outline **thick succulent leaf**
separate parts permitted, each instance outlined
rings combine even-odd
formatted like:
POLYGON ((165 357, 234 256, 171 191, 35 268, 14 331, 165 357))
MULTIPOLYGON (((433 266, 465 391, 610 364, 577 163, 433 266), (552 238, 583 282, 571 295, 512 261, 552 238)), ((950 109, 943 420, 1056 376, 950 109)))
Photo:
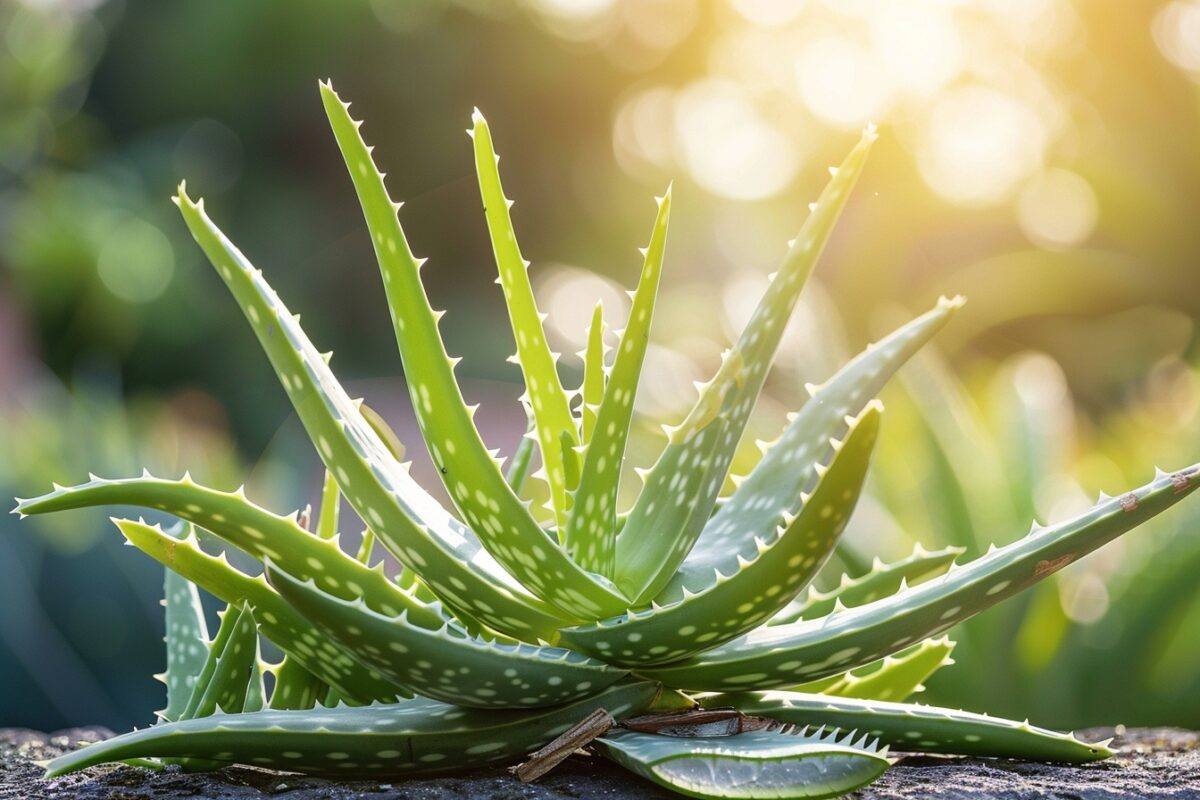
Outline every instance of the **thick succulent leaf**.
POLYGON ((657 683, 631 680, 621 682, 597 694, 571 703, 542 709, 500 710, 466 709, 422 697, 393 704, 227 715, 150 727, 100 742, 64 755, 48 764, 48 778, 103 763, 139 757, 174 757, 207 758, 227 764, 240 763, 319 775, 370 778, 458 772, 474 767, 509 762, 547 743, 596 709, 604 708, 617 717, 639 713, 651 707, 662 690, 657 683))
POLYGON ((805 684, 794 688, 797 692, 818 693, 832 696, 894 701, 903 701, 913 694, 923 690, 925 681, 941 668, 955 663, 950 656, 955 644, 946 637, 927 640, 896 655, 839 676, 834 676, 817 683, 822 685, 805 684))
POLYGON ((855 578, 843 575, 839 585, 826 593, 810 586, 805 594, 797 598, 769 621, 768 625, 786 624, 803 619, 815 619, 846 607, 854 607, 875 601, 942 574, 965 552, 964 548, 949 547, 929 552, 918 544, 911 555, 899 561, 886 564, 876 558, 869 571, 855 578))
POLYGON ((403 611, 391 616, 373 610, 359 599, 344 600, 323 591, 312 581, 301 581, 268 565, 266 574, 271 584, 297 611, 354 655, 360 663, 425 696, 463 706, 500 708, 521 706, 534 707, 567 702, 598 691, 622 678, 627 672, 563 648, 491 641, 472 636, 456 623, 444 623, 435 627, 424 625, 403 611))
POLYGON ((827 443, 834 455, 828 468, 822 467, 820 481, 795 518, 787 518, 765 539, 754 539, 750 550, 733 555, 728 573, 718 573, 694 593, 686 587, 666 605, 653 604, 648 610, 634 611, 590 625, 562 630, 560 642, 616 664, 639 665, 671 662, 713 647, 751 630, 785 606, 820 569, 849 518, 862 486, 879 425, 882 407, 875 401, 852 424, 844 441, 827 443))
MULTIPOLYGON (((473 422, 473 411, 465 405, 438 329, 438 316, 432 311, 419 276, 420 264, 411 252, 386 187, 359 132, 359 126, 329 84, 322 84, 321 92, 330 123, 353 180, 375 247, 415 413, 433 462, 457 508, 491 554, 527 589, 567 615, 588 619, 625 608, 626 601, 607 579, 583 570, 571 560, 565 550, 543 530, 506 481, 495 458, 488 452, 473 422)), ((427 580, 439 574, 410 564, 427 580)), ((343 485, 343 491, 352 497, 355 491, 343 485)), ((468 596, 457 594, 466 608, 468 596)), ((550 442, 557 447, 558 431, 550 442)), ((379 522, 364 515, 373 526, 379 522)), ((566 417, 574 430, 568 408, 566 417)))
POLYGON ((705 699, 706 703, 732 705, 746 713, 766 716, 797 725, 829 725, 842 729, 864 731, 896 750, 1075 763, 1100 760, 1113 755, 1106 743, 1085 743, 1073 736, 1032 726, 1027 722, 1018 722, 975 713, 923 705, 840 698, 781 691, 719 695, 705 699))
POLYGON ((602 301, 597 301, 588 330, 586 348, 581 354, 584 361, 584 374, 581 388, 580 427, 580 442, 585 445, 590 441, 595 427, 599 406, 603 399, 607 377, 605 362, 604 334, 605 330, 602 301))
POLYGON ((527 395, 534 412, 536 434, 540 443, 544 469, 552 491, 552 501, 560 531, 565 526, 568 505, 566 480, 559 437, 566 434, 572 447, 579 444, 575 421, 556 366, 557 356, 550 350, 527 272, 529 264, 522 255, 513 228, 510 211, 512 202, 505 197, 498 169, 499 157, 495 152, 489 126, 477 108, 473 114, 471 134, 478 180, 490 237, 517 347, 516 359, 524 375, 527 395))
POLYGON ((1117 499, 1110 498, 1070 520, 1048 527, 1035 527, 1028 536, 960 567, 953 568, 943 576, 876 602, 814 620, 761 628, 706 653, 665 666, 646 668, 638 671, 673 686, 704 690, 767 689, 816 679, 883 658, 925 638, 934 636, 1004 599, 1018 593, 1084 555, 1170 507, 1200 486, 1200 464, 1173 474, 1161 473, 1154 481, 1117 499))
POLYGON ((268 704, 269 708, 276 710, 301 709, 312 709, 320 698, 325 696, 329 690, 329 686, 312 672, 305 668, 300 661, 286 655, 283 662, 274 668, 275 681, 268 704))
POLYGON ((209 649, 208 657, 197 681, 192 696, 180 719, 192 719, 210 716, 217 712, 235 713, 243 711, 252 670, 258 657, 258 634, 252 611, 244 606, 229 605, 222 616, 220 628, 209 649))
MULTIPOLYGON (((230 566, 223 553, 214 557, 202 551, 195 536, 176 539, 155 526, 128 520, 116 520, 117 527, 131 544, 227 603, 236 604, 244 601, 254 607, 258 625, 264 635, 299 665, 337 688, 343 696, 361 702, 392 699, 398 694, 408 694, 405 689, 353 661, 334 640, 317 630, 276 593, 261 576, 251 577, 230 566)), ((295 700, 285 695, 289 703, 299 702, 302 695, 299 688, 295 700)))
MULTIPOLYGON (((262 662, 257 657, 251 667, 251 672, 245 695, 245 699, 242 711, 247 712, 261 711, 266 705, 266 689, 262 662)), ((256 641, 256 655, 259 654, 256 641)))
POLYGON ((888 759, 875 742, 864 736, 856 743, 854 734, 840 736, 835 732, 796 733, 777 730, 762 730, 721 737, 676 737, 616 729, 594 743, 599 750, 626 768, 664 787, 695 798, 827 798, 840 796, 874 781, 889 767, 888 759))
POLYGON ((505 477, 514 492, 520 494, 523 488, 529 473, 535 441, 532 437, 532 429, 521 438, 509 464, 505 477))
POLYGON ((359 515, 373 528, 390 551, 409 568, 441 577, 442 600, 465 611, 480 600, 493 609, 487 622, 494 628, 529 640, 549 634, 565 617, 521 587, 479 543, 478 537, 425 492, 396 460, 386 444, 336 380, 325 359, 305 336, 297 316, 293 316, 257 270, 208 218, 201 201, 191 202, 181 185, 177 201, 187 225, 245 313, 326 467, 335 474, 340 488, 359 515), (468 588, 459 591, 452 577, 468 588))
POLYGON ((259 560, 268 560, 302 580, 318 577, 327 590, 351 598, 362 597, 376 608, 406 609, 432 624, 438 624, 448 617, 438 606, 417 602, 387 579, 381 568, 369 568, 343 552, 337 539, 325 540, 312 535, 297 523, 294 515, 278 516, 250 502, 241 491, 223 492, 196 484, 187 476, 177 481, 159 479, 147 474, 141 478, 106 480, 95 477, 88 483, 73 487, 57 487, 54 492, 35 499, 21 501, 18 511, 28 514, 99 505, 137 505, 170 513, 192 522, 259 560))
POLYGON ((332 539, 337 535, 339 528, 339 522, 341 499, 341 493, 334 476, 330 471, 326 470, 323 484, 321 500, 315 532, 321 539, 332 539))
POLYGON ((963 301, 942 299, 934 309, 915 319, 862 352, 821 387, 808 386, 811 397, 792 419, 779 439, 771 445, 753 471, 704 526, 691 551, 662 593, 667 596, 708 579, 715 569, 727 571, 732 553, 742 552, 753 544, 753 539, 772 529, 781 514, 796 514, 805 491, 815 479, 828 437, 840 434, 845 414, 854 415, 883 388, 890 377, 944 326, 963 301))
POLYGON ((617 542, 615 582, 636 603, 654 596, 691 548, 717 498, 720 487, 762 387, 769 366, 800 293, 864 165, 870 146, 877 136, 870 127, 827 185, 788 251, 781 266, 735 345, 727 352, 717 373, 701 390, 697 402, 682 424, 670 431, 670 440, 646 477, 644 487, 627 518, 617 542), (723 415, 727 426, 714 450, 699 436, 723 415), (720 476, 719 480, 689 480, 706 452, 711 460, 711 472, 720 476), (694 503, 704 513, 683 516, 678 513, 680 500, 685 508, 694 503), (641 540, 658 540, 657 552, 646 553, 641 540))
POLYGON ((646 352, 665 251, 665 242, 671 206, 671 190, 669 186, 663 197, 658 198, 658 213, 649 244, 644 251, 644 264, 634 297, 627 327, 623 333, 598 411, 594 431, 587 446, 577 489, 574 494, 563 542, 571 556, 586 569, 611 576, 615 569, 616 504, 622 466, 632 418, 634 399, 646 352))
MULTIPOLYGON (((631 517, 627 516, 617 539, 616 580, 627 593, 642 592, 632 606, 641 607, 652 601, 685 558, 695 539, 687 532, 698 532, 712 515, 712 509, 701 498, 715 497, 724 481, 727 467, 718 457, 732 426, 730 413, 721 411, 713 421, 686 443, 677 455, 680 470, 668 475, 660 471, 639 474, 643 481, 643 494, 652 489, 662 494, 664 489, 671 489, 674 500, 644 504, 640 513, 656 520, 657 526, 639 536, 626 535, 631 517)), ((709 572, 705 580, 710 580, 714 573, 709 572)))
POLYGON ((191 696, 198 675, 204 667, 208 646, 208 631, 199 593, 194 583, 169 568, 164 568, 164 595, 167 666, 162 678, 167 690, 167 705, 158 715, 167 722, 179 719, 191 696))

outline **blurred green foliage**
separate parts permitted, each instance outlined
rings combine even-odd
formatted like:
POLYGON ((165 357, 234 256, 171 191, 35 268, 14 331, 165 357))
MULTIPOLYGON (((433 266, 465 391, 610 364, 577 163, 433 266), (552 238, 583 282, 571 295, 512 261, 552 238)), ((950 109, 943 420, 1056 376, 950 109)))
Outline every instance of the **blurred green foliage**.
MULTIPOLYGON (((753 433, 768 440, 804 391, 897 313, 961 291, 972 301, 940 342, 945 360, 924 359, 891 394, 873 497, 858 513, 850 537, 900 555, 908 544, 1006 542, 1101 490, 1144 482, 1148 469, 1194 462, 1200 442, 1196 381, 1195 195, 1200 177, 1196 91, 1200 45, 1187 39, 1200 7, 1191 1, 1137 3, 1031 0, 912 3, 763 0, 347 0, 221 4, 140 0, 8 0, 0 12, 0 490, 16 495, 79 479, 85 466, 115 474, 190 468, 228 486, 256 462, 255 483, 283 509, 312 500, 275 488, 319 481, 281 392, 262 390, 262 358, 166 200, 180 177, 225 209, 231 232, 301 312, 321 302, 307 326, 343 376, 389 399, 402 396, 388 319, 369 268, 372 250, 313 98, 318 77, 334 76, 390 137, 380 154, 418 254, 434 256, 425 274, 435 306, 451 309, 442 330, 503 446, 521 434, 515 369, 495 370, 512 349, 477 199, 467 138, 444 136, 478 104, 504 135, 506 186, 557 350, 578 350, 593 303, 602 296, 616 325, 640 257, 624 243, 641 240, 650 196, 675 177, 676 220, 647 370, 657 381, 638 395, 650 418, 686 409, 694 380, 706 378, 794 230, 830 158, 844 151, 863 115, 878 114, 884 137, 783 346, 753 433), (959 503, 926 503, 946 492, 959 503)), ((1197 663, 1196 514, 1183 511, 1067 570, 1049 587, 978 618, 959 633, 961 667, 931 683, 929 698, 1007 713, 1037 706, 1048 725, 1200 721, 1197 663)), ((0 563, 0 681, 0 722, 45 727, 92 721, 128 728, 157 708, 156 645, 124 618, 159 617, 157 569, 117 548, 104 519, 80 514, 43 521, 36 537, 0 530, 14 548, 0 563), (67 576, 86 587, 77 598, 55 593, 67 576)), ((659 439, 645 431, 630 448, 635 465, 651 463, 659 439)), ((408 412, 372 397, 406 439, 408 412)))

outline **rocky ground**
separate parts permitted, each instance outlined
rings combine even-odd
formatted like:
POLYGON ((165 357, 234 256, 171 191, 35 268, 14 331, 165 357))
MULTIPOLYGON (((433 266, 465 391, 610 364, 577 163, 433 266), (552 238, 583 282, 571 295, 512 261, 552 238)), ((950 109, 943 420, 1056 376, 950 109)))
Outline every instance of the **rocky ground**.
MULTIPOLYGON (((94 741, 110 734, 102 729, 88 728, 45 734, 19 729, 0 729, 0 798, 83 798, 89 800, 133 800, 141 798, 211 798, 218 800, 281 798, 288 800, 412 800, 521 799, 662 798, 675 797, 601 759, 574 756, 536 784, 522 785, 499 769, 457 777, 386 783, 338 783, 247 768, 231 768, 208 774, 186 774, 173 770, 157 772, 131 767, 99 767, 46 782, 36 761, 57 756, 79 741, 94 741)), ((911 798, 1024 800, 1028 798, 1058 798, 1074 800, 1113 800, 1117 798, 1200 799, 1200 734, 1176 729, 1119 730, 1113 745, 1120 753, 1111 761, 1076 767, 996 760, 904 757, 880 781, 853 796, 859 800, 894 800, 911 798)), ((1081 734, 1096 739, 1112 735, 1114 731, 1096 730, 1081 734)))

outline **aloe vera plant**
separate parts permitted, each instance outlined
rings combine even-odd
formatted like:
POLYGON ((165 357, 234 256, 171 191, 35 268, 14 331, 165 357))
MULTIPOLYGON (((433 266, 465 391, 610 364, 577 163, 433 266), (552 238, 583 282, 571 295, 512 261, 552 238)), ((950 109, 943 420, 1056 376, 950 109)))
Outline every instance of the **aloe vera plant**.
POLYGON ((513 761, 603 710, 613 718, 718 703, 768 720, 754 730, 725 736, 698 725, 686 737, 612 728, 595 745, 620 764, 688 795, 718 797, 819 797, 840 794, 875 779, 887 766, 887 748, 1073 761, 1106 757, 1107 747, 1017 722, 904 702, 949 658, 953 644, 939 635, 1175 504, 1196 488, 1197 466, 1166 475, 1079 515, 959 566, 960 550, 926 551, 848 578, 826 593, 807 588, 829 559, 860 495, 884 411, 876 396, 892 374, 956 314, 964 301, 949 298, 867 349, 810 394, 731 497, 718 499, 784 327, 877 137, 869 127, 815 203, 751 319, 643 479, 643 488, 629 509, 617 508, 618 487, 665 254, 671 188, 659 200, 630 314, 610 365, 604 357, 602 311, 592 316, 582 386, 567 390, 551 353, 512 223, 488 124, 476 111, 470 131, 486 218, 523 374, 531 428, 507 469, 482 440, 460 389, 421 281, 422 264, 408 245, 393 202, 345 103, 323 82, 320 94, 370 228, 417 421, 454 508, 445 508, 413 480, 386 422, 343 391, 329 365, 264 278, 181 186, 175 200, 189 228, 246 315, 328 472, 315 531, 306 514, 276 515, 235 492, 150 475, 90 481, 17 502, 21 516, 95 505, 136 505, 182 519, 181 531, 127 519, 115 521, 124 538, 178 575, 168 582, 168 705, 160 724, 78 750, 49 764, 50 776, 113 760, 170 760, 196 769, 241 762, 315 774, 402 776, 513 761), (365 546, 352 556, 339 544, 337 508, 343 495, 368 529, 365 546), (525 485, 535 445, 551 504, 548 527, 531 510, 525 485), (230 604, 212 643, 197 611, 193 583, 230 604), (261 574, 243 572, 203 546, 209 536, 261 562, 261 574), (257 648, 260 634, 286 654, 281 664, 263 664, 257 648), (373 547, 377 543, 402 564, 390 575, 373 547))

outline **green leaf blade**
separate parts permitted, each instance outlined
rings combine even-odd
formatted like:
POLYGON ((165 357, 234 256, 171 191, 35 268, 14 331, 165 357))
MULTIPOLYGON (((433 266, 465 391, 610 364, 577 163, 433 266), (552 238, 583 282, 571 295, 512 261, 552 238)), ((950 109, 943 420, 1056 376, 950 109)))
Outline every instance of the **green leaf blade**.
MULTIPOLYGON (((195 536, 177 540, 157 527, 129 520, 118 520, 114 523, 129 542, 143 552, 229 604, 247 603, 256 609, 256 621, 263 634, 287 654, 288 658, 333 686, 344 696, 363 703, 394 699, 398 694, 407 695, 407 689, 351 662, 336 642, 319 631, 314 631, 310 623, 297 613, 260 577, 251 577, 232 567, 224 557, 209 555, 201 550, 195 536)), ((298 695, 288 702, 298 702, 298 695)))
POLYGON ((167 666, 163 678, 167 691, 167 706, 158 714, 162 719, 169 722, 180 718, 190 699, 197 678, 205 664, 208 642, 207 624, 196 585, 171 569, 164 567, 164 593, 167 666))
POLYGON ((244 255, 224 235, 205 213, 202 200, 192 202, 181 185, 176 201, 192 233, 244 311, 326 467, 333 473, 343 494, 394 555, 410 569, 457 579, 469 590, 449 590, 442 600, 467 611, 479 598, 495 611, 486 618, 491 627, 528 640, 550 635, 566 616, 530 594, 482 547, 475 532, 460 523, 414 481, 339 384, 325 360, 308 339, 298 321, 244 255))
MULTIPOLYGON (((811 397, 792 418, 783 433, 770 447, 755 468, 711 519, 706 519, 693 545, 679 564, 674 558, 666 559, 643 592, 643 596, 656 596, 658 592, 677 593, 681 585, 693 585, 711 573, 715 562, 720 562, 729 553, 745 549, 754 537, 771 528, 781 514, 796 513, 805 487, 811 483, 829 434, 844 427, 844 415, 854 415, 885 386, 891 376, 944 327, 962 305, 962 299, 939 300, 938 305, 864 350, 820 387, 810 387, 811 397), (665 568, 674 565, 680 567, 675 575, 665 574, 665 568)), ((645 544, 631 542, 631 551, 646 559, 645 544)))
POLYGON ((490 128, 478 108, 473 113, 471 135, 478 181, 489 233, 517 347, 517 359, 524 375, 529 402, 534 411, 535 425, 559 530, 565 526, 567 518, 567 484, 559 438, 568 435, 572 447, 579 445, 576 425, 556 365, 556 355, 551 352, 527 272, 529 264, 521 254, 511 219, 511 203, 504 194, 498 169, 499 157, 495 152, 490 128))
POLYGON ((591 439, 595 426, 599 407, 603 399, 607 377, 605 362, 603 302, 597 301, 588 330, 586 347, 582 354, 584 361, 584 374, 581 389, 582 401, 580 411, 580 443, 586 445, 591 439))
POLYGON ((770 689, 836 674, 896 652, 915 642, 936 635, 1004 599, 1018 593, 1079 558, 1174 505, 1200 485, 1200 464, 1173 474, 1162 474, 1150 483, 1117 499, 1108 499, 1070 520, 1045 528, 1035 527, 1027 537, 950 571, 942 577, 867 605, 835 613, 822 619, 764 627, 703 654, 660 667, 643 668, 639 672, 669 685, 716 691, 734 688, 770 689))
POLYGON ((844 441, 830 443, 834 458, 798 515, 785 521, 767 537, 755 539, 748 549, 728 554, 727 562, 715 567, 705 584, 681 588, 679 594, 645 611, 634 611, 593 625, 563 629, 561 642, 613 663, 640 668, 644 665, 668 663, 705 651, 753 629, 788 603, 820 569, 841 534, 860 493, 878 431, 882 407, 878 402, 870 404, 852 424, 844 441))
MULTIPOLYGON (((438 329, 437 316, 431 309, 419 273, 421 263, 412 255, 397 216, 399 206, 392 203, 382 178, 359 132, 359 125, 329 84, 321 84, 321 93, 333 132, 352 177, 375 248, 418 423, 431 456, 456 507, 493 557, 527 589, 568 616, 589 618, 624 607, 626 601, 606 579, 581 569, 542 529, 506 481, 497 464, 485 446, 473 422, 473 410, 465 405, 438 329)), ((549 444, 558 447, 556 431, 549 444)))
POLYGON ((209 649, 208 657, 197 681, 192 696, 180 719, 194 719, 206 717, 218 712, 237 713, 243 710, 252 673, 258 654, 258 634, 252 611, 242 605, 230 605, 224 612, 218 633, 209 649))
POLYGON ((769 621, 768 625, 784 624, 826 616, 842 607, 856 607, 894 594, 904 588, 944 574, 965 552, 965 547, 948 547, 929 552, 918 544, 911 555, 899 561, 886 564, 876 559, 869 571, 852 579, 844 574, 839 585, 825 593, 811 586, 806 594, 797 598, 769 621))
POLYGON ((616 558, 616 500, 633 412, 633 404, 645 356, 665 252, 665 242, 670 213, 671 191, 670 186, 658 202, 658 211, 650 242, 644 253, 644 263, 628 321, 597 412, 595 427, 586 449, 583 466, 562 541, 575 561, 590 571, 610 576, 614 574, 616 558))
POLYGON ((895 656, 887 656, 881 661, 827 680, 831 682, 819 688, 808 683, 794 688, 796 692, 819 693, 831 696, 900 702, 923 689, 924 682, 940 669, 955 662, 950 656, 955 644, 946 637, 924 641, 895 656))
POLYGON ((886 745, 897 750, 1072 763, 1081 763, 1105 759, 1113 755, 1106 743, 1085 743, 1074 736, 992 716, 926 705, 827 697, 793 692, 772 692, 720 695, 710 698, 710 702, 733 705, 745 713, 766 715, 796 725, 831 725, 841 729, 868 731, 886 745))
POLYGON ((712 508, 765 379, 766 374, 803 286, 811 272, 861 171, 876 135, 873 128, 865 132, 858 145, 835 172, 788 251, 781 266, 735 345, 727 352, 716 375, 702 388, 695 406, 681 424, 670 431, 670 441, 654 464, 617 540, 615 583, 629 596, 639 601, 647 599, 671 577, 694 543, 712 508), (719 481, 698 481, 689 487, 688 505, 693 499, 706 513, 684 517, 672 511, 679 489, 677 475, 689 472, 691 461, 706 448, 692 443, 723 414, 726 428, 711 455, 710 473, 721 476, 719 481), (659 558, 647 560, 627 551, 641 549, 640 541, 649 538, 663 541, 659 558))
POLYGON ((624 676, 627 672, 561 648, 491 641, 471 636, 456 623, 424 624, 404 611, 390 615, 374 611, 359 599, 341 599, 321 590, 313 581, 302 581, 268 566, 267 575, 272 586, 300 613, 364 665, 427 697, 464 706, 483 708, 537 707, 572 701, 607 687, 624 676))
POLYGON ((452 773, 475 767, 509 762, 543 745, 600 707, 620 718, 650 708, 662 691, 657 683, 628 680, 574 703, 535 710, 466 709, 424 698, 360 707, 343 706, 294 711, 263 711, 250 714, 222 715, 150 727, 90 745, 52 760, 46 777, 56 777, 98 764, 138 757, 210 758, 226 764, 238 763, 332 777, 380 778, 452 773))

